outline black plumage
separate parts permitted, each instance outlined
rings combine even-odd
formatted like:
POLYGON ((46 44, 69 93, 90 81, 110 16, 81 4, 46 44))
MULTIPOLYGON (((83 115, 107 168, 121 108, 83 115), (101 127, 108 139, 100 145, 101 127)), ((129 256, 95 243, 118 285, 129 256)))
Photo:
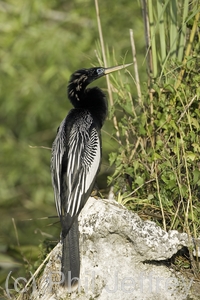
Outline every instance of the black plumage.
POLYGON ((86 88, 91 82, 105 75, 131 65, 128 65, 109 68, 102 68, 102 67, 79 70, 72 74, 68 86, 68 97, 74 107, 60 125, 52 149, 52 159, 51 163, 52 181, 54 192, 56 207, 61 222, 62 232, 61 236, 62 244, 62 263, 61 270, 63 274, 63 285, 69 289, 77 287, 79 280, 80 267, 79 248, 78 216, 91 193, 100 166, 101 156, 101 135, 100 131, 107 114, 107 101, 104 93, 98 87, 86 88))

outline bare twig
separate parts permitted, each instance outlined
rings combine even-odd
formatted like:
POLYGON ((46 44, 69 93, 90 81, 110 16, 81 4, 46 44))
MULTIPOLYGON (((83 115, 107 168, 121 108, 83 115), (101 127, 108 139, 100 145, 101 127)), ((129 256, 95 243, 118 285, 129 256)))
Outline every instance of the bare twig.
POLYGON ((197 95, 195 95, 192 99, 185 107, 185 108, 177 122, 178 124, 180 121, 183 117, 191 105, 197 97, 197 95))
POLYGON ((178 88, 182 81, 185 71, 185 67, 187 63, 188 59, 188 57, 190 54, 195 35, 196 32, 198 27, 198 24, 200 16, 200 12, 198 11, 195 17, 195 18, 192 29, 190 35, 189 41, 186 49, 184 59, 182 63, 182 68, 180 72, 177 80, 175 84, 175 89, 179 89, 178 88))
MULTIPOLYGON (((106 66, 107 68, 107 64, 105 52, 105 48, 102 31, 100 16, 99 11, 98 0, 95 0, 95 4, 97 19, 98 28, 100 41, 102 52, 103 60, 105 68, 106 66)), ((107 85, 108 89, 109 98, 111 107, 115 104, 114 103, 112 95, 111 84, 109 78, 109 76, 106 76, 107 85)), ((116 130, 116 135, 119 142, 121 145, 121 142, 119 130, 117 119, 115 115, 113 117, 113 123, 116 130)))
POLYGON ((15 220, 16 219, 12 218, 12 221, 15 233, 17 242, 17 245, 20 246, 18 233, 16 225, 15 220))
POLYGON ((133 30, 131 29, 129 30, 130 34, 130 39, 132 50, 133 59, 135 75, 135 79, 137 91, 139 104, 141 105, 142 104, 141 100, 142 102, 142 96, 141 98, 142 93, 141 92, 140 81, 139 77, 138 68, 136 56, 136 51, 134 39, 133 30))
POLYGON ((161 197, 160 192, 160 188, 158 179, 158 175, 157 164, 155 166, 155 176, 156 182, 157 192, 159 200, 161 212, 162 213, 162 217, 163 227, 165 231, 167 230, 165 216, 163 206, 161 197))
MULTIPOLYGON (((47 256, 45 259, 37 269, 35 272, 28 281, 25 286, 23 290, 26 291, 28 287, 31 283, 35 281, 36 277, 40 272, 42 268, 43 268, 46 263, 50 258, 54 250, 57 246, 55 246, 47 256)), ((23 293, 20 293, 19 298, 18 296, 17 300, 22 300, 23 298, 23 293)))
POLYGON ((144 24, 145 34, 146 48, 147 66, 148 73, 149 79, 149 83, 151 79, 150 75, 152 74, 152 53, 150 45, 150 34, 149 23, 149 19, 147 9, 147 0, 141 0, 142 11, 143 15, 144 24))
POLYGON ((35 149, 39 148, 48 150, 52 150, 53 149, 48 147, 42 146, 33 146, 29 145, 29 148, 33 148, 33 149, 37 148, 35 149))

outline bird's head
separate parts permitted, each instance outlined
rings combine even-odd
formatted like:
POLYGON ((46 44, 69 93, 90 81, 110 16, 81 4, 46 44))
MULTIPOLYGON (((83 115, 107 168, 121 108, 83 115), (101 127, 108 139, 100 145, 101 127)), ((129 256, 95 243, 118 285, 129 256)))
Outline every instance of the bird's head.
POLYGON ((72 74, 69 83, 69 89, 75 89, 75 91, 81 91, 85 89, 87 85, 88 85, 95 80, 103 76, 105 68, 100 67, 96 67, 94 68, 86 69, 82 69, 78 70, 72 74))
POLYGON ((132 62, 131 64, 127 64, 113 67, 106 68, 102 67, 96 67, 88 69, 81 69, 72 74, 69 84, 69 86, 75 84, 79 90, 85 87, 90 84, 90 83, 103 76, 132 65, 132 62))
POLYGON ((94 81, 103 76, 109 74, 113 72, 127 67, 133 64, 131 63, 132 64, 128 64, 112 67, 107 68, 101 67, 96 67, 88 69, 82 69, 78 70, 72 74, 68 85, 68 94, 69 98, 76 107, 76 103, 78 104, 84 96, 84 91, 87 86, 94 81))

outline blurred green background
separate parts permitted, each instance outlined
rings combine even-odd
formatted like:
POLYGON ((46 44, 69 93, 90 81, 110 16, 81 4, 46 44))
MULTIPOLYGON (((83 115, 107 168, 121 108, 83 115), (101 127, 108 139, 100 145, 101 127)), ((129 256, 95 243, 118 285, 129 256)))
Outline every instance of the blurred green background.
MULTIPOLYGON (((72 1, 60 0, 9 0, 0 2, 0 92, 0 211, 1 215, 0 236, 0 275, 1 285, 4 289, 6 275, 11 271, 17 276, 28 276, 28 271, 36 269, 38 257, 42 255, 41 245, 45 239, 54 243, 58 242, 60 230, 58 219, 40 219, 44 217, 56 216, 50 173, 51 146, 55 136, 57 128, 71 107, 66 94, 67 83, 70 75, 77 69, 99 65, 96 55, 96 51, 100 51, 98 30, 96 18, 95 5, 94 0, 76 0, 72 1)), ((114 53, 116 61, 120 64, 124 62, 128 63, 132 61, 132 52, 130 44, 129 31, 131 27, 134 31, 141 83, 145 80, 145 42, 141 7, 140 1, 126 0, 111 1, 101 0, 99 5, 104 41, 108 48, 110 53, 114 53)), ((106 188, 106 177, 108 173, 113 171, 109 168, 108 153, 118 145, 109 137, 115 132, 109 119, 104 126, 103 139, 103 160, 98 182, 100 188, 106 188)), ((96 84, 106 90, 106 81, 104 77, 96 84)), ((133 87, 133 97, 135 92, 135 87, 133 87)))

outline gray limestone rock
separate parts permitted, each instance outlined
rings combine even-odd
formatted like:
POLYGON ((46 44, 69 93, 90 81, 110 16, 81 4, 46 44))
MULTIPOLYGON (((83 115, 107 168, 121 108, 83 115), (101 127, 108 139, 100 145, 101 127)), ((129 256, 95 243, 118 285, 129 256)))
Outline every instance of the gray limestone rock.
POLYGON ((81 269, 79 287, 77 291, 69 293, 59 285, 61 279, 60 272, 61 245, 60 243, 53 249, 48 262, 40 279, 35 285, 35 289, 33 289, 30 299, 73 299, 126 300, 138 299, 143 300, 181 300, 187 298, 193 279, 188 280, 180 274, 176 273, 165 265, 157 262, 166 260, 174 255, 180 249, 184 246, 188 246, 188 238, 187 234, 174 231, 166 232, 154 223, 149 221, 142 221, 137 214, 133 213, 117 203, 116 201, 104 200, 97 200, 90 197, 79 217, 80 243, 81 269))

